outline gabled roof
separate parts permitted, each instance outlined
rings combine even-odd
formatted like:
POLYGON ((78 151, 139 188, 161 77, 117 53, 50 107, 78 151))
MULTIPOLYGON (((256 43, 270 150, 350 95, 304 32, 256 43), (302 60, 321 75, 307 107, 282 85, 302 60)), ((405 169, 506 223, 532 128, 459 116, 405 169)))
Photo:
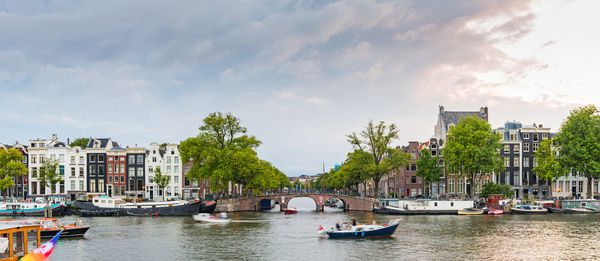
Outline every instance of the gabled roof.
POLYGON ((487 119, 484 113, 478 112, 480 111, 466 112, 450 111, 446 111, 441 113, 442 119, 446 125, 451 124, 458 124, 463 118, 475 116, 480 118, 487 119))
POLYGON ((95 142, 99 142, 99 146, 96 148, 111 148, 120 147, 117 142, 111 141, 111 139, 109 138, 90 138, 86 147, 87 148, 94 148, 94 144, 95 142))

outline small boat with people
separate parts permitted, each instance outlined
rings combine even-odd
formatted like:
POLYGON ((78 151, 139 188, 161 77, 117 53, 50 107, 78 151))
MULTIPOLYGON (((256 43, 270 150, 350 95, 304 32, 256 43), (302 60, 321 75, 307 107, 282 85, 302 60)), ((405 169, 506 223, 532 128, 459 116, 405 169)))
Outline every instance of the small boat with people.
POLYGON ((42 238, 51 238, 55 236, 58 232, 62 231, 61 237, 79 237, 83 236, 90 228, 90 226, 81 225, 81 221, 75 221, 64 224, 56 218, 39 218, 37 219, 20 219, 0 220, 0 225, 36 225, 41 228, 40 233, 42 238))
POLYGON ((547 214, 548 210, 542 206, 540 205, 517 205, 515 206, 510 209, 512 214, 547 214))
POLYGON ((227 219, 227 214, 223 212, 224 213, 220 213, 218 217, 213 216, 207 213, 200 213, 193 216, 193 218, 195 221, 207 223, 214 223, 225 224, 229 223, 233 220, 228 218, 227 219))
POLYGON ((295 214, 297 213, 297 209, 293 207, 288 208, 284 209, 284 214, 295 214))
POLYGON ((490 215, 501 215, 505 212, 502 209, 488 208, 488 210, 487 214, 490 215))
POLYGON ((367 238, 390 237, 394 233, 397 228, 399 224, 399 218, 390 222, 389 224, 379 225, 374 222, 372 225, 358 224, 353 225, 345 223, 343 225, 337 224, 335 228, 326 229, 321 226, 319 228, 318 234, 322 236, 327 236, 332 239, 345 238, 367 238))
POLYGON ((483 209, 471 208, 466 208, 462 210, 460 210, 456 213, 459 215, 480 215, 484 213, 484 211, 483 209))

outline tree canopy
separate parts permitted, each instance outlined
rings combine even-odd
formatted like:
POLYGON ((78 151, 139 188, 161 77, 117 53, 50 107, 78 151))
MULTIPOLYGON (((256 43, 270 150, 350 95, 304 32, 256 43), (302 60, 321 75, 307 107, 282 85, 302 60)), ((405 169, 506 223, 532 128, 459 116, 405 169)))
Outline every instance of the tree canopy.
POLYGON ((575 174, 579 174, 587 178, 587 197, 591 198, 592 194, 591 191, 592 179, 600 178, 600 118, 598 109, 593 105, 589 105, 572 110, 567 118, 562 124, 560 129, 554 140, 558 148, 558 160, 561 166, 568 172, 575 174))
POLYGON ((514 192, 510 189, 510 185, 504 184, 498 184, 490 182, 489 182, 484 185, 482 192, 480 193, 480 197, 487 198, 488 195, 493 194, 500 194, 504 195, 505 198, 509 198, 513 196, 514 192))
POLYGON ((48 187, 49 185, 52 195, 55 192, 56 184, 63 181, 62 175, 59 171, 59 166, 58 161, 46 159, 46 160, 42 165, 39 170, 38 176, 38 180, 42 186, 48 187))
MULTIPOLYGON (((447 137, 447 141, 442 149, 443 157, 448 173, 458 174, 461 177, 467 177, 471 185, 477 179, 481 179, 483 175, 503 171, 503 160, 499 152, 501 148, 500 137, 492 131, 490 124, 485 120, 478 117, 465 117, 454 127, 450 129, 447 137)), ((470 189, 470 196, 473 196, 474 189, 470 189)))
POLYGON ((389 174, 392 170, 408 165, 411 157, 410 154, 405 153, 391 147, 392 141, 397 139, 399 131, 395 124, 387 125, 382 121, 375 125, 371 120, 366 127, 358 134, 354 133, 347 135, 348 141, 354 148, 354 152, 349 154, 350 166, 343 165, 341 172, 349 175, 353 175, 354 179, 362 179, 362 181, 373 180, 376 197, 379 197, 379 181, 384 175, 389 174))
POLYGON ((180 153, 184 162, 193 162, 193 166, 185 176, 194 182, 203 179, 209 179, 211 190, 222 191, 227 189, 230 182, 243 185, 251 189, 274 189, 290 185, 287 176, 269 163, 260 159, 256 151, 261 142, 254 137, 246 134, 247 129, 242 126, 238 118, 229 113, 214 112, 204 119, 198 136, 186 139, 180 145, 180 153))
POLYGON ((566 173, 559 163, 557 156, 557 152, 552 147, 552 140, 546 139, 541 142, 540 145, 534 155, 537 165, 533 169, 533 173, 539 177, 539 179, 549 181, 551 185, 558 178, 565 175, 566 173))
POLYGON ((438 161, 437 157, 431 156, 431 152, 426 148, 420 152, 420 156, 416 163, 417 165, 417 170, 416 175, 423 178, 425 182, 424 186, 428 194, 429 193, 428 188, 429 188, 428 184, 431 182, 441 181, 442 167, 438 166, 438 161))
MULTIPOLYGON (((21 163, 24 157, 20 151, 13 148, 9 148, 8 150, 0 149, 0 180, 6 180, 0 184, 0 188, 4 191, 15 186, 12 178, 16 177, 28 174, 28 169, 21 163), (8 182, 9 178, 11 182, 8 182)), ((6 194, 4 194, 5 202, 6 200, 6 194)))
POLYGON ((80 146, 78 147, 85 148, 87 146, 89 139, 90 138, 80 137, 82 138, 78 138, 71 142, 69 145, 71 147, 80 146))

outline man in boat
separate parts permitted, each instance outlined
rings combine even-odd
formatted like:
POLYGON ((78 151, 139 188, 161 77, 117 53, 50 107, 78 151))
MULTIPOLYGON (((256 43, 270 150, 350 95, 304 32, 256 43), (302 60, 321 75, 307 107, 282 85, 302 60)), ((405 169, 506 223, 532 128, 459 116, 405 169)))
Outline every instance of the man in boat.
POLYGON ((336 223, 336 227, 335 225, 336 230, 341 230, 341 225, 339 221, 337 222, 336 223))
POLYGON ((357 225, 357 221, 355 217, 352 217, 351 221, 352 219, 352 226, 356 226, 357 225))

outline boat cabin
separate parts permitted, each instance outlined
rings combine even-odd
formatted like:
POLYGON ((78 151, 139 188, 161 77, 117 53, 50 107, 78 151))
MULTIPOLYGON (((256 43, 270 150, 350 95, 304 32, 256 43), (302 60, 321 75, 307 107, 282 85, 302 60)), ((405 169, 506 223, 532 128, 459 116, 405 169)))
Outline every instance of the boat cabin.
POLYGON ((0 260, 17 260, 40 246, 40 226, 31 224, 0 224, 0 260))
POLYGON ((95 197, 92 201, 93 204, 98 207, 107 208, 113 208, 117 207, 117 205, 125 203, 121 198, 111 197, 95 197))
POLYGON ((590 200, 561 200, 557 202, 557 206, 560 208, 564 209, 575 208, 592 207, 597 209, 600 208, 600 200, 588 199, 590 200))

